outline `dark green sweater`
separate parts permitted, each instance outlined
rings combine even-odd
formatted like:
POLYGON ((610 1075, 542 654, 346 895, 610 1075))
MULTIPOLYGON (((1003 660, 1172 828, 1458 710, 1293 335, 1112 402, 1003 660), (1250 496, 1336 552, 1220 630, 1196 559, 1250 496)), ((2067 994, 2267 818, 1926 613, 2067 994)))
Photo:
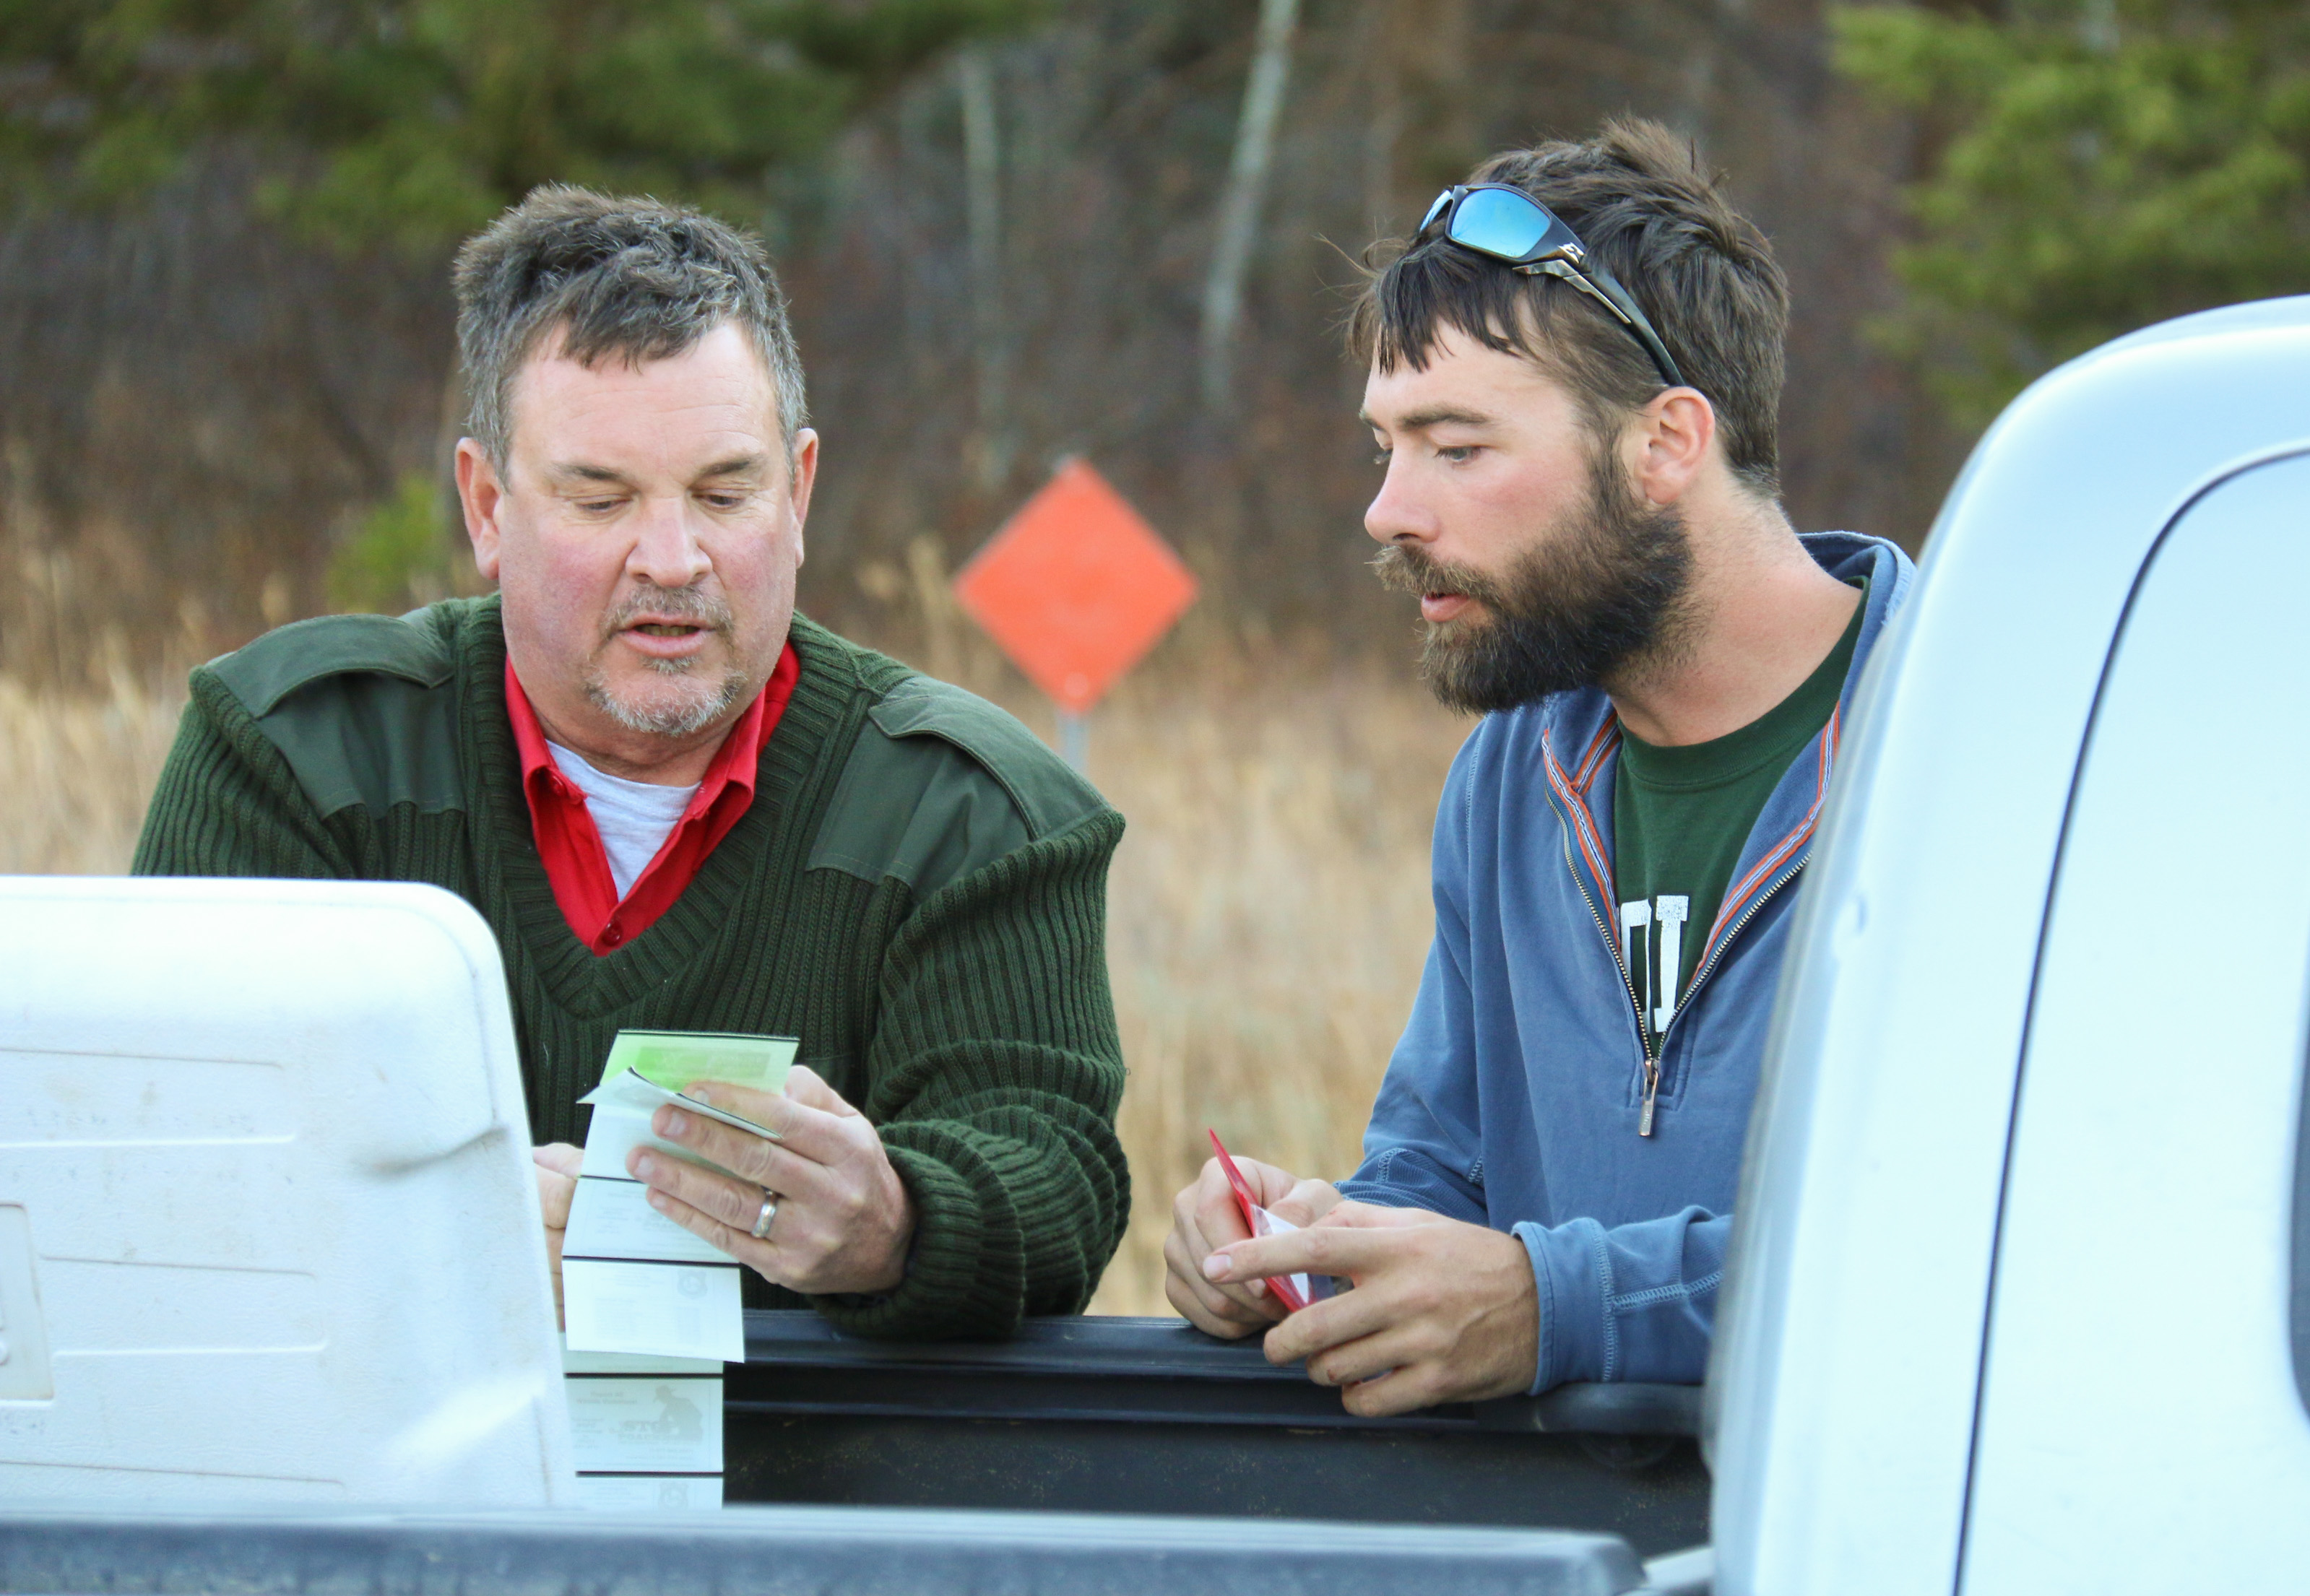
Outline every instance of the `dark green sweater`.
MULTIPOLYGON (((137 873, 382 880, 435 883, 469 900, 493 929, 505 964, 535 1140, 582 1141, 589 1091, 620 1028, 794 1035, 804 1062, 876 1123, 919 1214, 906 1281, 889 1297, 809 1299, 845 1329, 892 1338, 1002 1335, 1025 1314, 1080 1311, 1120 1239, 1129 1210, 1126 1165, 1112 1125, 1124 1077, 1104 959, 1104 882, 1123 820, 1012 716, 795 618, 800 681, 760 759, 755 800, 667 914, 623 948, 596 958, 567 926, 535 847, 504 695, 505 648, 496 598, 445 602, 406 617, 331 616, 282 628, 191 674, 191 701, 154 797, 134 865, 137 873)), ((793 1306, 800 1299, 750 1276, 750 1302, 793 1306)))

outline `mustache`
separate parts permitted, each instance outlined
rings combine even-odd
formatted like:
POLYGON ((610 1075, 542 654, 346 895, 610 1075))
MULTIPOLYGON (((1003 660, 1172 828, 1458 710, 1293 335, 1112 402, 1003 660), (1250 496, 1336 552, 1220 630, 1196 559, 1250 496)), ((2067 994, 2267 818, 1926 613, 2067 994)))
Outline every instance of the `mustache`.
POLYGON ((1368 562, 1383 585, 1392 590, 1415 594, 1456 594, 1472 598, 1498 610, 1504 596, 1502 582, 1470 568, 1437 559, 1416 544, 1390 543, 1368 562))
POLYGON ((669 589, 645 583, 627 594, 604 620, 604 642, 643 618, 693 624, 722 635, 728 635, 734 629, 734 618, 725 600, 696 585, 669 589))

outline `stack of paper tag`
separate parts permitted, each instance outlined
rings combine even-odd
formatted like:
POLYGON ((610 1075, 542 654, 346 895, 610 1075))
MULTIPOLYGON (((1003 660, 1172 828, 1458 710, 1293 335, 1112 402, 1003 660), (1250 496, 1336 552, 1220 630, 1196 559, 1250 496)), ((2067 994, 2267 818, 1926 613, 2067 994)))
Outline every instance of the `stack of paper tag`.
POLYGON ((682 1094, 693 1081, 725 1081, 774 1094, 781 1092, 797 1045, 793 1038, 621 1030, 613 1044, 600 1085, 580 1100, 595 1108, 563 1245, 562 1266, 567 1344, 571 1352, 620 1353, 735 1362, 744 1357, 739 1263, 650 1206, 647 1187, 629 1175, 626 1158, 638 1145, 699 1165, 706 1160, 656 1136, 650 1126, 655 1110, 666 1105, 775 1141, 775 1132, 682 1094))
POLYGON ((564 1370, 580 1502, 599 1508, 642 1511, 719 1507, 722 1501, 724 1458, 721 1365, 714 1360, 570 1351, 564 1348, 564 1370))

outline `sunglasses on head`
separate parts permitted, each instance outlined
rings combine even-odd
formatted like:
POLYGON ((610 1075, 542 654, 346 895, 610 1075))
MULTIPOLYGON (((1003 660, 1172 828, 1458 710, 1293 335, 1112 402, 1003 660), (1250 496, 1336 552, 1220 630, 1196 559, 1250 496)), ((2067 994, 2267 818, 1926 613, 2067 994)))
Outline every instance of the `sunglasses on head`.
POLYGON ((1564 280, 1603 306, 1644 346, 1668 386, 1687 386, 1654 327, 1623 287, 1604 267, 1594 262, 1574 231, 1543 205, 1522 191, 1510 186, 1485 184, 1449 187, 1437 196, 1414 237, 1417 244, 1440 227, 1443 236, 1455 244, 1500 261, 1522 274, 1546 274, 1564 280))

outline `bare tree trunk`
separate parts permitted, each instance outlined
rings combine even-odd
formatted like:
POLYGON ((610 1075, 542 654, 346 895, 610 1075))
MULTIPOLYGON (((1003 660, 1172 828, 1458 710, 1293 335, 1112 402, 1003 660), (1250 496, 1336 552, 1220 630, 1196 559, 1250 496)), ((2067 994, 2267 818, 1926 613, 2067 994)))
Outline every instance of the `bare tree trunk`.
POLYGON ((1255 240, 1278 123, 1288 84, 1292 44, 1298 16, 1298 0, 1262 0, 1255 52, 1241 109, 1229 179, 1223 195, 1202 309, 1201 343, 1203 398, 1211 410, 1225 411, 1232 398, 1234 337, 1241 309, 1244 282, 1255 240))
POLYGON ((1397 152, 1403 134, 1405 117, 1402 63, 1394 48, 1394 15, 1399 0, 1364 0, 1358 20, 1357 56, 1368 65, 1369 115, 1364 129, 1363 201, 1366 227, 1373 238, 1389 234, 1397 229, 1398 192, 1397 152))
POLYGON ((1473 47, 1469 0, 1367 0, 1362 23, 1368 30, 1373 111, 1365 129, 1365 203, 1376 227, 1384 231, 1408 231, 1440 186, 1457 182, 1481 152, 1473 108, 1477 99, 1472 77, 1473 47))
POLYGON ((972 47, 957 56, 956 74, 963 123, 977 406, 971 468, 981 490, 994 491, 1007 480, 1014 448, 1009 410, 1009 334, 1003 271, 1000 137, 992 69, 983 49, 972 47))

